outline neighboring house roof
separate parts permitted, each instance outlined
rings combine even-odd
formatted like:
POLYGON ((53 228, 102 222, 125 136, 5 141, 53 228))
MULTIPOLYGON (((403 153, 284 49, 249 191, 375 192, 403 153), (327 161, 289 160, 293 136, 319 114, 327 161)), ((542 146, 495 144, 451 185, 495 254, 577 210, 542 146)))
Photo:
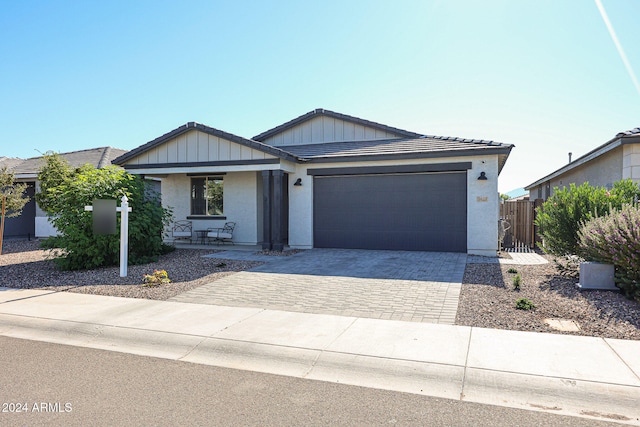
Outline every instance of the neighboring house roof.
POLYGON ((522 195, 515 197, 513 197, 507 200, 505 200, 505 203, 519 201, 529 200, 529 194, 524 194, 526 195, 522 195))
POLYGON ((229 133, 201 124, 194 122, 189 122, 181 126, 114 159, 113 164, 122 165, 131 159, 164 143, 176 137, 192 130, 196 130, 228 140, 287 160, 295 162, 299 160, 290 153, 280 149, 263 143, 258 141, 251 140, 229 133))
POLYGON ((425 136, 418 138, 407 138, 365 141, 338 142, 318 144, 292 145, 286 146, 286 150, 307 161, 353 161, 357 156, 357 160, 378 160, 382 157, 401 158, 449 157, 459 155, 469 155, 493 153, 501 155, 499 169, 501 170, 513 145, 497 143, 491 141, 473 140, 447 137, 425 136))
POLYGON ((352 123, 369 127, 398 135, 398 137, 415 138, 422 136, 421 134, 392 127, 382 124, 335 112, 319 108, 298 117, 283 124, 273 128, 253 137, 253 140, 260 141, 264 141, 270 137, 294 127, 302 123, 317 117, 326 116, 352 123))
POLYGON ((0 157, 0 169, 5 167, 9 170, 11 170, 16 166, 21 163, 24 162, 24 159, 16 158, 12 158, 4 156, 0 157))
POLYGON ((617 133, 615 137, 564 166, 536 181, 524 187, 527 191, 535 187, 559 176, 600 156, 624 144, 640 143, 640 127, 617 133))
MULTIPOLYGON (((64 153, 58 154, 65 159, 71 167, 77 168, 86 164, 90 164, 97 168, 101 168, 111 165, 112 160, 128 151, 109 147, 101 147, 64 153)), ((41 168, 45 163, 45 156, 39 156, 23 160, 23 161, 11 168, 16 178, 28 178, 35 177, 41 168)))

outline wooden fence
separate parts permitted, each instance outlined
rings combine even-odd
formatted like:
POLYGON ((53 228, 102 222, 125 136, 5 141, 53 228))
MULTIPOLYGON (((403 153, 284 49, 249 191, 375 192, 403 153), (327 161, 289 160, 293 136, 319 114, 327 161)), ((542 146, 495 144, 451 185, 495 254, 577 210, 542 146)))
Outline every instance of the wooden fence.
POLYGON ((536 228, 534 225, 536 206, 540 204, 529 200, 520 200, 508 201, 500 204, 500 218, 506 220, 510 226, 506 231, 502 246, 506 249, 511 248, 517 249, 534 248, 536 243, 536 228))

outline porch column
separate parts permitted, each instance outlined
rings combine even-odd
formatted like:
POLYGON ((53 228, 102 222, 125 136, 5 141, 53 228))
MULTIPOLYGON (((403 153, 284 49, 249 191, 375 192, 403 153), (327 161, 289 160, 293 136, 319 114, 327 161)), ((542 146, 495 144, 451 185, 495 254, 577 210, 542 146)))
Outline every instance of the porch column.
POLYGON ((272 218, 272 249, 278 251, 282 251, 284 248, 283 238, 282 221, 283 197, 283 178, 284 172, 281 170, 272 170, 273 184, 273 199, 272 203, 273 207, 272 218))
POLYGON ((272 249, 271 236, 271 170, 266 170, 262 172, 263 194, 263 237, 262 250, 268 250, 272 249))

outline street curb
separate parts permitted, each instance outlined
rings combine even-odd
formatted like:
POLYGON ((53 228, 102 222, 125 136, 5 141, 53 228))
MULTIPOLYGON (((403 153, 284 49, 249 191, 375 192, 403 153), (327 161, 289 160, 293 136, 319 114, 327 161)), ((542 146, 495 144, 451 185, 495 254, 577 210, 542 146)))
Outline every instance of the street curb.
POLYGON ((298 347, 259 343, 197 335, 180 334, 161 331, 5 314, 0 314, 0 335, 17 338, 106 350, 215 366, 396 391, 457 400, 542 411, 640 426, 638 415, 638 403, 640 399, 640 386, 611 384, 567 378, 551 377, 454 365, 298 347))

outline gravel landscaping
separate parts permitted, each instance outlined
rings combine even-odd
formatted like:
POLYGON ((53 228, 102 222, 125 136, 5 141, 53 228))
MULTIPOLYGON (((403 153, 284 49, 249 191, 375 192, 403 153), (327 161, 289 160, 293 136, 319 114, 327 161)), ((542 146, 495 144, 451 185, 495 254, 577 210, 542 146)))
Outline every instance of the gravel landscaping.
POLYGON ((0 286, 13 288, 53 290, 111 296, 165 300, 177 295, 238 271, 246 270, 262 264, 262 262, 250 261, 224 260, 213 258, 203 258, 202 255, 220 252, 219 250, 193 249, 179 249, 166 255, 161 256, 158 262, 142 265, 128 266, 128 275, 124 279, 119 276, 119 266, 88 271, 58 271, 51 260, 49 251, 39 249, 39 241, 4 241, 3 253, 0 257, 0 286), (155 269, 166 270, 172 283, 167 286, 142 286, 144 274, 152 274, 155 269))
POLYGON ((612 338, 640 340, 640 303, 626 299, 622 294, 614 291, 580 291, 576 286, 578 279, 561 276, 549 255, 542 255, 551 262, 541 265, 467 264, 455 324, 487 328, 556 333, 612 338), (516 309, 516 301, 521 298, 526 298, 536 306, 531 310, 516 309), (514 277, 519 274, 521 278, 520 290, 515 290, 513 284, 514 277), (558 327, 578 330, 557 330, 558 327), (557 326, 552 328, 546 321, 557 326), (514 268, 518 273, 508 271, 514 268))
MULTIPOLYGON (((576 279, 562 277, 552 263, 541 265, 467 264, 455 324, 478 327, 594 336, 599 337, 640 340, 640 304, 626 299, 619 293, 607 291, 580 291, 575 287, 576 279), (536 307, 532 310, 515 309, 518 298, 528 298, 536 307), (513 279, 518 273, 521 277, 520 290, 513 290, 513 279), (557 330, 558 324, 565 329, 578 327, 575 331, 557 330), (544 323, 549 320, 556 328, 544 323), (517 273, 511 273, 508 269, 516 269, 517 273)), ((113 267, 90 271, 65 272, 57 270, 50 258, 50 252, 39 249, 39 241, 5 241, 0 261, 0 287, 52 290, 147 299, 164 300, 211 282, 221 277, 258 266, 262 262, 229 260, 201 257, 219 251, 212 249, 180 249, 161 257, 158 262, 139 266, 129 266, 127 278, 119 278, 119 267, 113 267), (172 282, 169 286, 143 287, 143 274, 151 274, 156 269, 166 269, 172 282)), ((277 253, 262 254, 281 255, 277 253)))

